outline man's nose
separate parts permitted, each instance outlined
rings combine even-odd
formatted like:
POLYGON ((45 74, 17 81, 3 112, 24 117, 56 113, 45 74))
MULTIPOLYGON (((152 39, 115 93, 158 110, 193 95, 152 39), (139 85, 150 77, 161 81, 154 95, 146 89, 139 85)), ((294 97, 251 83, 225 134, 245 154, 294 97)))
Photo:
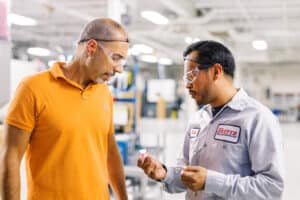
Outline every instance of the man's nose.
POLYGON ((123 72, 123 66, 121 65, 117 65, 115 66, 114 67, 114 72, 121 73, 123 72))
POLYGON ((186 82, 185 83, 185 87, 188 89, 192 88, 192 83, 186 82))

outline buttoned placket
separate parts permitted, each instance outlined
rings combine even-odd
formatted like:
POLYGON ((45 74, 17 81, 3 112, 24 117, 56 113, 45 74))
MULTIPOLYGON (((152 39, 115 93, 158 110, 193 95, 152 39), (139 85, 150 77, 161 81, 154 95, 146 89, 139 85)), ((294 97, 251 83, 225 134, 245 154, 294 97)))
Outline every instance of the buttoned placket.
POLYGON ((80 92, 82 100, 88 100, 89 98, 89 94, 87 93, 92 92, 89 90, 92 90, 93 85, 91 84, 87 86, 87 87, 83 89, 82 88, 80 92))

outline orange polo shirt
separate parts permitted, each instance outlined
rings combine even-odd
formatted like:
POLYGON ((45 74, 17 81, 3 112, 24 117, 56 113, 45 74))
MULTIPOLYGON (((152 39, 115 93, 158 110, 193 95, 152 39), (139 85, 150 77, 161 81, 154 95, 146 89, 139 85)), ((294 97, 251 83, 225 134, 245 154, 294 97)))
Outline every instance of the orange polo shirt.
POLYGON ((66 79, 61 69, 62 63, 55 63, 53 67, 49 70, 32 76, 22 81, 10 106, 8 114, 6 119, 6 123, 32 133, 30 142, 26 151, 26 164, 28 188, 28 200, 109 200, 107 162, 108 144, 108 134, 113 134, 112 110, 113 98, 106 84, 92 84, 84 89, 79 85, 72 81, 66 79))

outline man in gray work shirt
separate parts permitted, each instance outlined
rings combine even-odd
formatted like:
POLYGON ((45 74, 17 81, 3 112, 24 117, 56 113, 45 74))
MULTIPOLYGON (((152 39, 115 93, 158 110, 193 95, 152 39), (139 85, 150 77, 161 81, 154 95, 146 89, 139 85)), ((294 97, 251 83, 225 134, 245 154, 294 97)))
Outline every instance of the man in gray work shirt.
POLYGON ((204 105, 190 121, 187 127, 184 142, 182 155, 179 165, 184 167, 167 167, 149 155, 144 158, 139 158, 138 165, 150 178, 162 182, 166 191, 172 193, 187 191, 185 199, 218 200, 281 200, 284 186, 283 167, 284 162, 281 130, 277 118, 270 112, 268 108, 249 96, 243 89, 236 89, 233 84, 235 65, 234 59, 230 51, 222 44, 212 41, 200 41, 190 45, 184 53, 184 80, 191 96, 196 100, 199 105, 204 105))

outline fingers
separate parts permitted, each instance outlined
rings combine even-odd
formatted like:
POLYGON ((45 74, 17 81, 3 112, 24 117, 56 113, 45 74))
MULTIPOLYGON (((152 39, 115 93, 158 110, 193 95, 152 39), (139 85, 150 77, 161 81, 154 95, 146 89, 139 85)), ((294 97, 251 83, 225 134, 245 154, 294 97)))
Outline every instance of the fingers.
POLYGON ((142 168, 143 160, 144 159, 140 158, 137 160, 137 166, 141 168, 142 168))
POLYGON ((143 169, 148 167, 153 164, 155 164, 155 160, 150 156, 147 156, 144 160, 142 164, 142 167, 143 169))
POLYGON ((157 167, 156 168, 157 162, 155 160, 150 157, 147 157, 144 161, 143 165, 142 166, 143 170, 144 169, 145 174, 146 174, 151 178, 155 178, 155 171, 157 167))
POLYGON ((197 166, 187 166, 183 167, 184 172, 185 171, 192 172, 197 172, 201 170, 201 167, 197 166))
POLYGON ((191 182, 195 181, 194 178, 195 173, 194 172, 190 172, 182 170, 181 175, 181 180, 184 182, 191 182))
POLYGON ((196 181, 194 177, 195 173, 193 172, 191 172, 183 171, 181 175, 181 180, 184 185, 191 190, 195 192, 198 190, 196 186, 197 182, 197 179, 196 181))
POLYGON ((181 174, 181 179, 183 184, 187 187, 193 191, 196 191, 203 190, 205 185, 206 177, 207 173, 207 169, 204 168, 199 166, 189 166, 183 168, 181 174))
POLYGON ((141 168, 147 176, 155 180, 160 180, 165 177, 166 173, 166 172, 163 167, 162 164, 150 156, 147 156, 144 160, 140 158, 139 158, 137 162, 137 166, 141 168))
POLYGON ((147 165, 149 166, 145 167, 144 171, 146 175, 147 174, 150 178, 155 178, 153 176, 155 172, 155 167, 156 169, 155 165, 151 164, 153 165, 147 165))
POLYGON ((195 192, 199 191, 197 187, 196 183, 190 183, 184 182, 183 184, 187 187, 194 192, 195 192))
POLYGON ((146 174, 149 175, 152 170, 153 170, 156 163, 154 159, 150 156, 147 156, 147 157, 143 159, 144 158, 139 158, 137 162, 137 166, 143 169, 146 174))
POLYGON ((152 158, 152 157, 148 155, 145 157, 140 156, 137 162, 137 166, 141 168, 145 168, 143 167, 146 163, 151 162, 152 158))

